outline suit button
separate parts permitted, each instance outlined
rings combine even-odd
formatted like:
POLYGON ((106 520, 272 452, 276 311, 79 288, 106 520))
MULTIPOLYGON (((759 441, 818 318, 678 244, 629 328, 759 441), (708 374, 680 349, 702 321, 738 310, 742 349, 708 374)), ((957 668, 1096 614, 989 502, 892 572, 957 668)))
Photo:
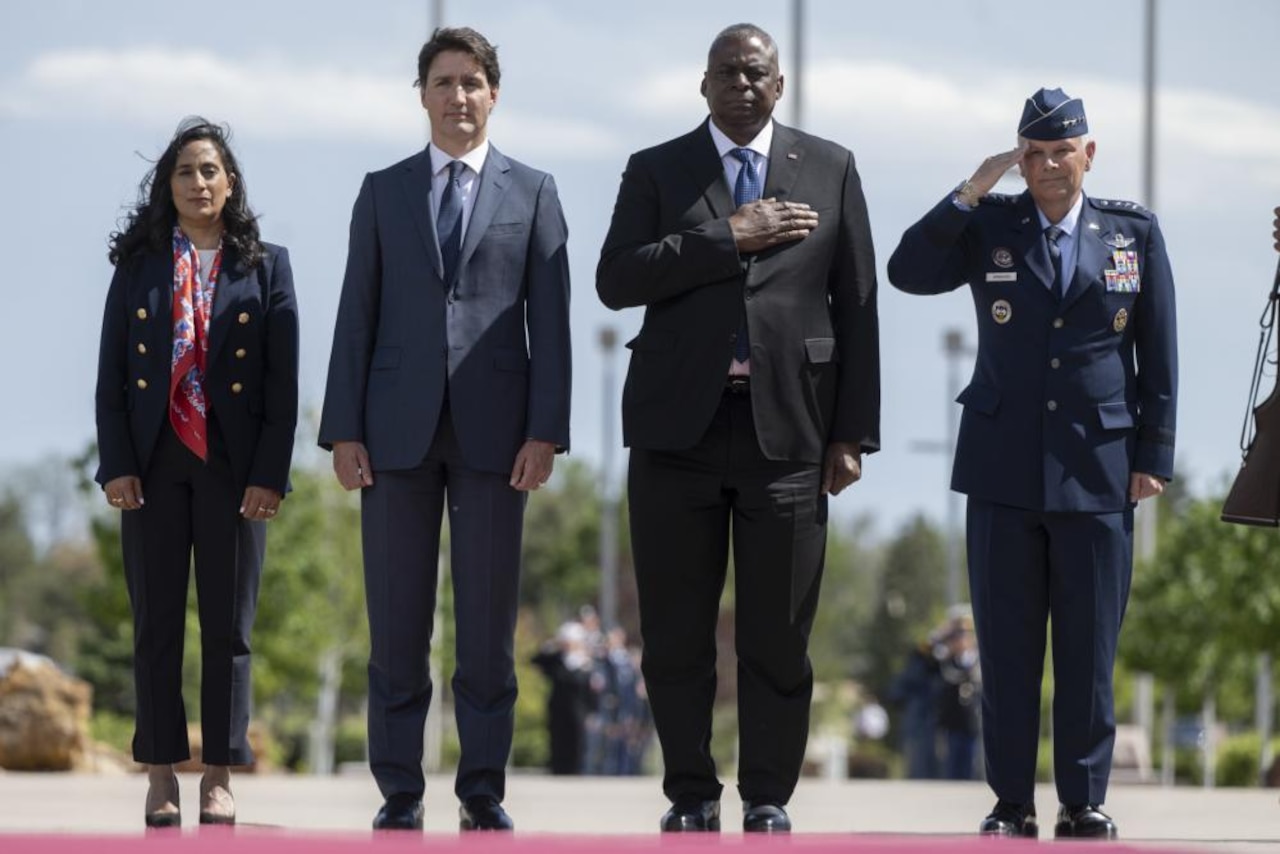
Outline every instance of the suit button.
POLYGON ((145 379, 139 378, 136 382, 137 388, 144 390, 148 387, 148 383, 145 379))
POLYGON ((147 346, 143 343, 139 342, 136 346, 137 353, 145 355, 147 352, 147 346))
POLYGON ((1050 367, 1055 370, 1060 368, 1060 360, 1055 357, 1050 360, 1050 367))
POLYGON ((247 325, 250 321, 250 316, 248 312, 240 312, 237 318, 238 323, 242 325, 247 325))
POLYGON ((233 394, 239 394, 243 389, 242 383, 236 382, 231 385, 230 389, 233 394))
POLYGON ((1052 323, 1053 328, 1058 329, 1062 328, 1064 324, 1064 320, 1060 317, 1054 319, 1052 323))
POLYGON ((1049 400, 1046 405, 1048 410, 1052 412, 1058 408, 1058 403, 1054 400, 1049 400))
POLYGON ((745 299, 749 301, 753 299, 753 293, 749 292, 745 294, 745 299))
POLYGON ((247 351, 243 348, 238 348, 234 354, 235 358, 242 359, 246 357, 247 351))
POLYGON ((137 318, 141 320, 146 320, 148 316, 148 311, 144 308, 139 308, 136 312, 137 318))

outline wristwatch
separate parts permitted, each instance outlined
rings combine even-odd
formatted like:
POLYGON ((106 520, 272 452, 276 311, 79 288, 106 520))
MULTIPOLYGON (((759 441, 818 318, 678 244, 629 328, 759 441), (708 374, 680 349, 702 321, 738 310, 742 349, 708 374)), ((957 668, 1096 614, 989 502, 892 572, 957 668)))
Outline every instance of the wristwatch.
POLYGON ((959 184, 955 189, 955 198, 962 204, 971 208, 979 205, 981 195, 977 189, 970 181, 966 179, 959 184))

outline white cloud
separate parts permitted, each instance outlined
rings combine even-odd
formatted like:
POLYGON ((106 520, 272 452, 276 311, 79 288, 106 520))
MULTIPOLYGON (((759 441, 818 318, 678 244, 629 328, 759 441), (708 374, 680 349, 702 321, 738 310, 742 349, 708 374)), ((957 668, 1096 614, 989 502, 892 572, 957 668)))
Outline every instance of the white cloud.
MULTIPOLYGON (((1030 88, 1021 74, 981 77, 982 70, 940 74, 888 61, 819 60, 806 69, 805 122, 822 134, 850 142, 860 155, 888 165, 945 160, 950 170, 970 156, 975 167, 981 156, 1013 145, 1017 118, 1030 88)), ((1159 90, 1157 104, 1157 162, 1197 192, 1213 181, 1212 170, 1204 169, 1205 157, 1217 161, 1235 159, 1245 178, 1279 190, 1280 164, 1280 111, 1219 91, 1166 88, 1159 90)), ((1121 157, 1132 170, 1140 151, 1142 96, 1141 85, 1117 83, 1102 78, 1075 76, 1071 91, 1085 98, 1092 132, 1098 137, 1103 165, 1121 157)), ((655 75, 631 96, 633 109, 652 117, 687 116, 704 107, 696 88, 702 72, 696 64, 655 75)), ((785 92, 778 112, 785 122, 788 111, 785 92)))
MULTIPOLYGON (((402 77, 288 64, 275 60, 233 59, 206 52, 177 51, 164 48, 61 50, 45 53, 28 64, 17 77, 0 83, 0 118, 53 118, 69 115, 130 121, 168 130, 184 115, 198 113, 270 137, 297 139, 318 135, 396 142, 421 139, 425 122, 415 94, 402 77)), ((493 120, 506 136, 520 138, 520 151, 538 154, 570 147, 612 153, 623 148, 605 125, 587 120, 533 116, 499 106, 493 120)))

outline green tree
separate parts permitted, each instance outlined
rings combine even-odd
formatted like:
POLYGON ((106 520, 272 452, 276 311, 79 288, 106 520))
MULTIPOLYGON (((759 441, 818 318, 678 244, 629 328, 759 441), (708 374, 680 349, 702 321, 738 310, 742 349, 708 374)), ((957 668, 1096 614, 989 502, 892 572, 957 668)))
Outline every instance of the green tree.
POLYGON ((18 497, 11 492, 0 499, 0 645, 20 645, 24 614, 28 612, 26 600, 26 590, 36 564, 34 546, 26 527, 22 505, 18 497))
POLYGON ((1280 549, 1276 549, 1276 533, 1269 529, 1221 523, 1221 498, 1190 500, 1178 515, 1167 514, 1160 531, 1156 560, 1136 568, 1119 654, 1129 668, 1152 672, 1160 682, 1177 687, 1179 709, 1197 709, 1206 691, 1216 694, 1221 715, 1246 720, 1252 712, 1249 676, 1254 654, 1261 652, 1280 653, 1280 583, 1280 549))
POLYGON ((867 688, 879 696, 886 696, 895 676, 901 669, 908 653, 938 621, 945 608, 945 546, 943 535, 921 514, 903 526, 886 548, 875 613, 871 621, 863 680, 867 688))
POLYGON ((877 611, 877 583, 880 576, 881 552, 872 541, 872 518, 862 516, 844 524, 831 523, 828 528, 827 554, 818 609, 810 639, 810 655, 818 681, 837 681, 864 674, 869 666, 873 646, 871 625, 877 611))

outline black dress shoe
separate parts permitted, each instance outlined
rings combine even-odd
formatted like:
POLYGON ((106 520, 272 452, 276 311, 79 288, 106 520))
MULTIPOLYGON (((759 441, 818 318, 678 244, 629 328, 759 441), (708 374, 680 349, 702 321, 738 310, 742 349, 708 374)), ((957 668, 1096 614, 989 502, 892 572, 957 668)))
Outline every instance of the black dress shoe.
POLYGON ((1055 831, 1055 838, 1069 838, 1114 840, 1118 838, 1117 826, 1111 818, 1100 810, 1097 805, 1082 805, 1070 806, 1062 805, 1059 811, 1055 831))
POLYGON ((1018 804, 1000 799, 991 812, 980 824, 979 833, 984 836, 1035 838, 1039 835, 1034 803, 1018 804))
POLYGON ((660 826, 661 832, 718 832, 720 828, 720 808, 718 800, 680 799, 662 816, 660 826))
POLYGON ((466 799, 459 809, 461 831, 514 831, 514 824, 512 819, 495 799, 489 796, 479 796, 466 799))
POLYGON ((146 827, 155 829, 160 828, 177 828, 181 826, 181 813, 177 811, 173 812, 154 812, 145 814, 144 819, 146 827))
POLYGON ((422 830, 424 809, 421 798, 413 794, 398 793, 390 796, 379 810, 373 821, 373 830, 422 830))
POLYGON ((744 807, 744 817, 743 826, 744 832, 777 833, 789 833, 793 829, 788 815, 782 806, 771 802, 745 802, 744 807))

